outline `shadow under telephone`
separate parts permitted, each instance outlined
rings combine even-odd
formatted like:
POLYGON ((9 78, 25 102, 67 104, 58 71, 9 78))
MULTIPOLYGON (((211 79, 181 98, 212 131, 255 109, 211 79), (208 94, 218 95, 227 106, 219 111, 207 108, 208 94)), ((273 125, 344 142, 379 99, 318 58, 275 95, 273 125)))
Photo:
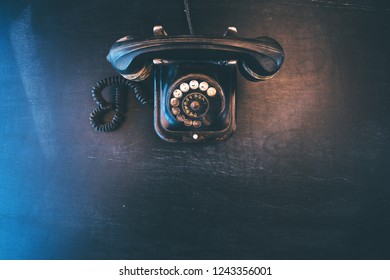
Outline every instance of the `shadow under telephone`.
POLYGON ((146 99, 142 94, 138 82, 145 80, 153 71, 154 75, 154 127, 156 132, 163 140, 171 142, 197 142, 213 140, 224 140, 234 132, 236 127, 235 103, 236 99, 236 73, 238 68, 242 75, 250 81, 262 81, 273 77, 280 69, 284 60, 284 51, 278 42, 268 37, 261 37, 250 39, 236 37, 237 30, 233 27, 229 27, 225 34, 219 37, 192 35, 169 36, 161 26, 154 26, 154 37, 143 39, 139 39, 129 36, 124 37, 115 42, 109 52, 107 59, 121 76, 111 78, 100 81, 93 89, 92 94, 99 107, 91 113, 90 119, 92 126, 101 131, 109 131, 118 128, 123 118, 124 109, 121 103, 121 94, 118 88, 114 104, 109 103, 102 97, 101 92, 105 87, 114 84, 132 88, 141 103, 146 103, 146 99), (111 110, 116 110, 110 123, 103 123, 101 115, 111 110))

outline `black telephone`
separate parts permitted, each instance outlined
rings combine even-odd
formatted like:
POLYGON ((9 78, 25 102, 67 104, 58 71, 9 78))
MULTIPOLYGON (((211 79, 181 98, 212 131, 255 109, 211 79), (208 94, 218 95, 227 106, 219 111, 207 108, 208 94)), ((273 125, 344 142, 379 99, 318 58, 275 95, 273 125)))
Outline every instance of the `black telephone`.
POLYGON ((284 56, 283 50, 279 43, 273 39, 266 37, 261 37, 250 39, 236 37, 237 30, 233 27, 229 27, 225 34, 219 37, 192 35, 168 36, 162 26, 154 26, 154 37, 143 39, 139 39, 127 36, 116 41, 110 50, 107 59, 117 71, 126 79, 132 81, 144 81, 154 70, 154 126, 157 133, 162 139, 171 142, 196 142, 212 140, 224 140, 234 132, 236 127, 235 103, 236 87, 236 72, 237 66, 243 76, 252 81, 262 81, 273 77, 279 70, 283 64, 284 56))

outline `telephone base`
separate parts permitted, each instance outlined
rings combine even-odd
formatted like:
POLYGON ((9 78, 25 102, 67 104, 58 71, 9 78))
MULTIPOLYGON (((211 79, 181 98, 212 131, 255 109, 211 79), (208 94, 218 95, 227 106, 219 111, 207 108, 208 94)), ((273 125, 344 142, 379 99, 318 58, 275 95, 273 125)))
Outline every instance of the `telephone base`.
POLYGON ((167 61, 157 60, 154 67, 155 73, 154 85, 155 89, 154 94, 154 124, 155 130, 161 139, 170 142, 200 142, 216 140, 224 140, 233 134, 236 128, 235 100, 236 92, 236 68, 235 61, 167 61))

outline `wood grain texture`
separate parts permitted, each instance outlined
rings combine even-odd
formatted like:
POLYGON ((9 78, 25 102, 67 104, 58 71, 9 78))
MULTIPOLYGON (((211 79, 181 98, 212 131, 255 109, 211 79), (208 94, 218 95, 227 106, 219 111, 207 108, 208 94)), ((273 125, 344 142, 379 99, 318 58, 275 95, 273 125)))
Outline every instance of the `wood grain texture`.
MULTIPOLYGON (((150 36, 154 25, 163 25, 169 34, 189 33, 182 1, 51 1, 41 0, 0 3, 0 106, 0 259, 390 259, 389 181, 390 99, 389 54, 390 32, 388 22, 390 6, 379 1, 189 1, 195 33, 208 35, 223 34, 227 26, 236 26, 242 37, 270 36, 278 40, 285 50, 286 59, 281 71, 273 80, 255 84, 238 76, 237 132, 225 142, 196 145, 164 143, 153 131, 153 108, 139 105, 130 97, 126 121, 120 130, 106 134, 97 133, 89 126, 88 115, 95 105, 90 95, 91 86, 99 79, 115 74, 105 57, 112 42, 125 35, 150 36)), ((151 85, 145 84, 146 91, 152 91, 151 85)))

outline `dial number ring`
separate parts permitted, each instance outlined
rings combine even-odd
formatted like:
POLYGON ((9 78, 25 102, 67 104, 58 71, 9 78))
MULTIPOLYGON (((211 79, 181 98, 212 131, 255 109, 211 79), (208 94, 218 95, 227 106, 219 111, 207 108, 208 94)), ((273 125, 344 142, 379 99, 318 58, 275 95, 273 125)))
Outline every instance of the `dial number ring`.
POLYGON ((183 99, 182 108, 184 113, 188 116, 192 118, 199 118, 206 114, 209 108, 209 103, 207 99, 204 95, 200 93, 195 92, 188 95, 183 99))

